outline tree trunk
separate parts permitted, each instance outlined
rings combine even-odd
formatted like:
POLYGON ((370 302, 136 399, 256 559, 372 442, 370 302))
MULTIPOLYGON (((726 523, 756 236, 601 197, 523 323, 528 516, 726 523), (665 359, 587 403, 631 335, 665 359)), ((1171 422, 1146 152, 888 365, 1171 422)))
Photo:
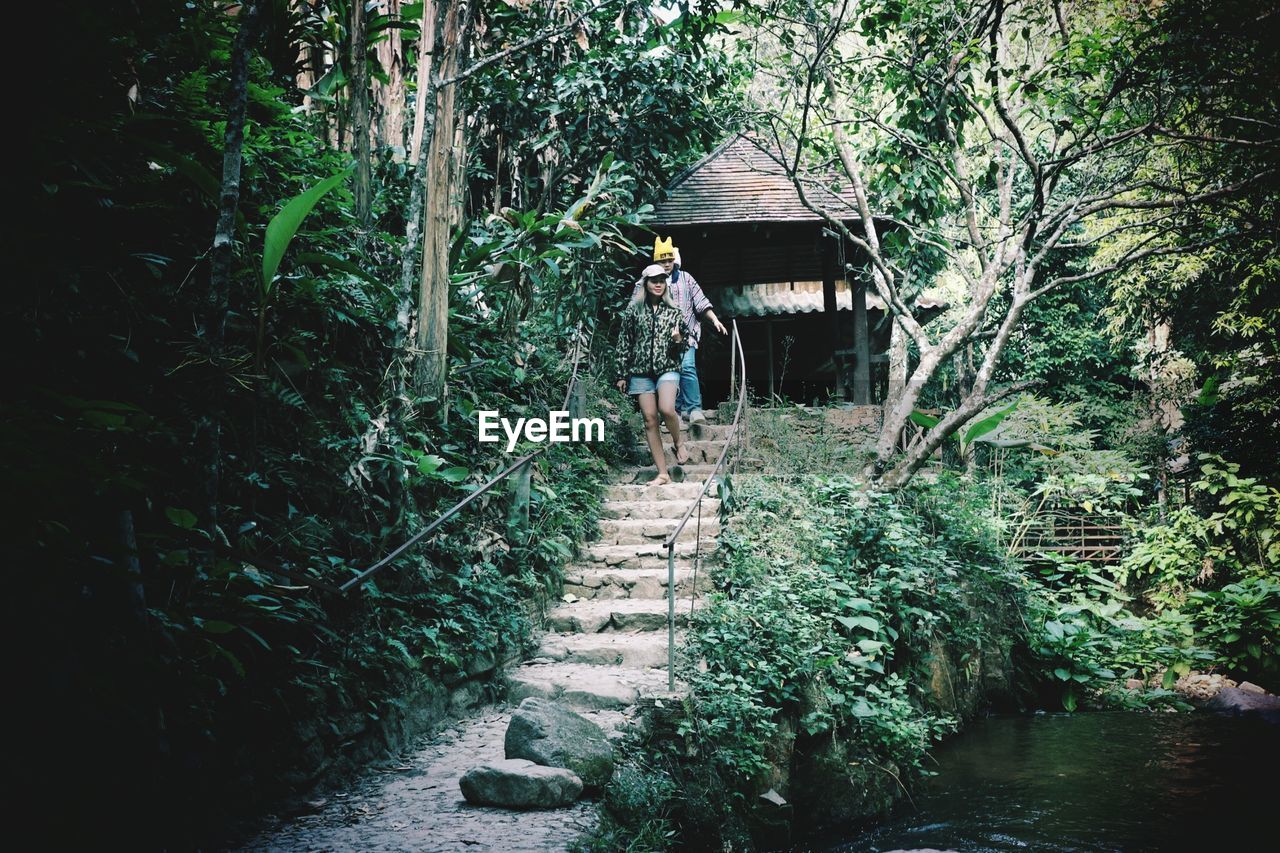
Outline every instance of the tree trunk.
POLYGON ((441 20, 433 70, 434 118, 429 133, 424 120, 424 144, 427 152, 426 170, 422 177, 425 193, 422 268, 419 284, 417 339, 414 384, 419 396, 443 402, 447 360, 449 283, 448 257, 454 197, 457 152, 455 148, 459 108, 457 85, 438 86, 438 81, 453 77, 460 71, 466 48, 464 41, 471 10, 470 3, 448 3, 441 20))
POLYGON ((372 191, 370 137, 369 96, 367 56, 367 25, 364 0, 355 0, 351 4, 351 37, 350 56, 351 78, 351 128, 356 165, 354 185, 355 212, 363 231, 367 233, 371 222, 372 191))
MULTIPOLYGON (((236 213, 239 205, 243 145, 247 106, 247 88, 249 57, 255 36, 259 8, 257 3, 249 3, 242 7, 239 30, 234 43, 231 60, 219 209, 210 255, 211 259, 210 280, 202 327, 196 331, 207 348, 214 371, 221 369, 235 254, 236 213)), ((217 379, 209 385, 208 408, 197 418, 196 443, 202 471, 201 481, 205 527, 214 543, 220 539, 218 498, 221 468, 220 426, 221 382, 217 379)))
POLYGON ((468 117, 465 104, 459 103, 455 112, 455 132, 452 151, 450 156, 451 170, 449 184, 451 196, 449 207, 451 213, 449 223, 450 233, 459 228, 466 219, 469 193, 466 178, 467 158, 468 150, 466 142, 468 117))
MULTIPOLYGON (((387 37, 377 45, 378 60, 387 77, 386 84, 379 80, 374 80, 374 89, 379 106, 378 115, 378 137, 380 146, 390 150, 393 158, 398 161, 405 159, 405 122, 406 100, 405 61, 402 32, 398 27, 387 30, 387 37)), ((401 0, 388 0, 385 14, 394 19, 399 19, 401 14, 401 0)))
POLYGON ((147 611, 141 564, 138 554, 138 547, 132 510, 123 509, 117 512, 117 528, 119 540, 124 556, 122 561, 125 572, 129 617, 139 625, 145 624, 147 620, 147 611))
MULTIPOLYGON (((313 88, 321 75, 321 54, 314 45, 300 44, 298 48, 298 71, 295 77, 296 86, 303 93, 302 104, 305 113, 310 114, 314 104, 313 98, 307 93, 313 88)), ((293 0, 291 6, 299 11, 299 15, 304 14, 309 5, 303 0, 293 0)))
POLYGON ((852 277, 845 275, 845 280, 851 291, 852 302, 853 340, 854 358, 852 384, 852 402, 856 405, 867 405, 871 404, 870 328, 867 319, 865 280, 859 276, 852 277))
MULTIPOLYGON (((894 404, 899 400, 905 390, 909 371, 909 335, 891 315, 887 373, 887 384, 885 396, 881 406, 886 415, 894 404)), ((893 440, 896 446, 901 440, 901 430, 893 440)))
POLYGON ((424 4, 423 16, 420 24, 421 28, 417 69, 417 89, 415 103, 413 135, 410 141, 409 154, 416 162, 421 162, 421 152, 424 144, 425 128, 429 105, 434 103, 433 65, 439 10, 439 0, 428 0, 424 4))
MULTIPOLYGON (((428 144, 435 119, 427 120, 423 104, 435 101, 427 95, 434 91, 432 61, 436 47, 434 43, 440 4, 428 1, 424 6, 419 49, 417 110, 412 148, 414 161, 408 205, 405 214, 405 236, 398 287, 398 302, 392 349, 392 362, 387 372, 390 386, 389 402, 381 417, 371 418, 362 443, 366 456, 371 455, 380 442, 395 443, 404 433, 403 425, 413 416, 410 393, 410 376, 415 361, 411 344, 416 339, 416 289, 419 252, 423 245, 422 228, 426 174, 428 166, 423 136, 428 144)), ((394 517, 398 519, 406 508, 405 475, 402 471, 389 482, 390 500, 394 517)), ((369 476, 358 461, 349 473, 353 483, 369 476)))
POLYGON ((1173 391, 1175 383, 1171 381, 1170 368, 1172 325, 1168 320, 1149 315, 1147 319, 1148 350, 1147 355, 1149 361, 1147 383, 1150 390, 1150 416, 1153 428, 1158 431, 1165 440, 1160 443, 1160 451, 1156 453, 1155 464, 1159 486, 1157 500, 1161 521, 1165 520, 1168 510, 1169 467, 1168 438, 1182 427, 1184 420, 1181 413, 1180 402, 1173 391))
POLYGON ((889 404, 900 396, 905 388, 908 372, 908 336, 896 321, 891 323, 889 352, 888 357, 888 383, 885 403, 889 404))

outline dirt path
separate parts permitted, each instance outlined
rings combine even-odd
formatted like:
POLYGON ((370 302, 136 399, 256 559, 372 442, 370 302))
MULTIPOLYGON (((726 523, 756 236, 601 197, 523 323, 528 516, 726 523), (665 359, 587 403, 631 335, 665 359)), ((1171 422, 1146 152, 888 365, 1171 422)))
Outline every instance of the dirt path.
POLYGON ((512 709, 494 708, 474 718, 457 723, 421 746, 402 766, 376 772, 344 792, 332 795, 319 812, 283 821, 276 828, 261 834, 242 849, 265 851, 561 851, 595 826, 596 802, 584 799, 565 809, 519 812, 469 805, 463 799, 457 782, 464 772, 481 763, 503 760, 503 740, 512 709))

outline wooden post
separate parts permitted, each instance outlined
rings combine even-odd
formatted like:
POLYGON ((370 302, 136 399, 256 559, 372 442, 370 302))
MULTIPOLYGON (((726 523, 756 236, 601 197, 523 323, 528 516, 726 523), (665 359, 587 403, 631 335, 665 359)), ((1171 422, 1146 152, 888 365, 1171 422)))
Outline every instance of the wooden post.
POLYGON ((575 378, 573 388, 570 397, 570 418, 581 418, 586 417, 587 404, 585 384, 581 378, 575 378))
POLYGON ((511 475, 512 484, 510 492, 510 503, 507 522, 508 532, 507 537, 510 542, 523 544, 527 540, 529 528, 530 512, 531 477, 533 461, 529 460, 511 475))
POLYGON ((768 399, 771 405, 773 402, 775 391, 775 373, 772 320, 769 316, 765 318, 766 348, 767 369, 769 393, 768 399))
POLYGON ((869 405, 871 401, 870 356, 870 331, 866 306, 866 284, 861 276, 856 276, 851 280, 845 278, 850 287, 852 300, 855 361, 853 368, 853 404, 858 405, 869 405))
POLYGON ((729 393, 729 400, 735 400, 737 377, 738 372, 737 363, 737 345, 739 333, 735 318, 733 322, 733 330, 730 343, 730 370, 729 393))
POLYGON ((831 240, 824 237, 820 239, 822 258, 823 313, 828 317, 828 331, 831 342, 832 361, 835 372, 837 393, 844 399, 846 395, 842 359, 838 352, 842 349, 840 337, 840 328, 834 266, 833 245, 831 240))

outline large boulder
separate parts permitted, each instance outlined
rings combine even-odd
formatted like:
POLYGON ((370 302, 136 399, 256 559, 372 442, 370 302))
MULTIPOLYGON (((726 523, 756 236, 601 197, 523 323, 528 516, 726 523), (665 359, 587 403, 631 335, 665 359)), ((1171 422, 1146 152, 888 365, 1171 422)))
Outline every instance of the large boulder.
POLYGON ((513 716, 505 735, 505 754, 508 759, 523 758, 545 766, 570 770, 580 778, 587 789, 598 790, 610 781, 614 768, 614 755, 612 746, 599 726, 575 713, 543 698, 525 698, 513 716))
POLYGON ((542 766, 523 759, 509 759, 489 765, 483 765, 469 770, 460 778, 460 786, 465 799, 471 804, 496 806, 513 809, 536 809, 561 807, 573 803, 583 792, 583 782, 573 773, 564 769, 542 766))
POLYGON ((1203 706, 1207 710, 1235 715, 1248 714, 1256 714, 1272 722, 1280 722, 1280 697, 1263 693, 1262 694, 1236 687, 1226 687, 1203 706))

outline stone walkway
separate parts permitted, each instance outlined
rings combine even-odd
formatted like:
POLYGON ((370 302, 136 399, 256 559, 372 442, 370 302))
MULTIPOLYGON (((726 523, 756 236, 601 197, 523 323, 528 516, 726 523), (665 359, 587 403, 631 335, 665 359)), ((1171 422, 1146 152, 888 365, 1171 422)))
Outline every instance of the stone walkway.
MULTIPOLYGON (((552 700, 577 711, 614 710, 629 714, 641 698, 669 695, 667 679, 668 565, 663 544, 700 490, 725 444, 731 426, 707 423, 689 437, 690 463, 671 470, 678 482, 660 486, 647 484, 657 474, 653 465, 625 470, 608 490, 599 523, 600 539, 585 549, 581 562, 565 569, 565 601, 548 613, 546 634, 535 657, 507 673, 508 696, 514 704, 529 696, 552 700)), ((677 647, 687 615, 690 593, 710 589, 707 567, 692 565, 696 549, 703 558, 714 552, 719 531, 719 499, 703 499, 700 522, 695 515, 685 527, 676 543, 677 647)), ((673 453, 667 448, 668 466, 674 466, 673 453)), ((676 695, 684 689, 677 683, 676 695)))
POLYGON ((570 807, 556 810, 519 812, 470 805, 463 799, 458 782, 463 773, 479 764, 503 760, 503 739, 511 716, 510 709, 491 709, 486 713, 455 724, 414 753, 403 765, 372 774, 347 792, 333 796, 317 813, 295 818, 262 835, 241 849, 260 851, 546 851, 561 851, 595 826, 596 803, 582 799, 570 807))
MULTIPOLYGON (((497 708, 453 725, 413 754, 403 765, 374 773, 348 791, 318 805, 316 813, 285 821, 241 849, 281 851, 541 851, 562 850, 594 828, 597 810, 595 802, 583 799, 566 809, 518 812, 470 805, 463 799, 458 782, 467 769, 504 759, 504 739, 512 708, 528 696, 551 699, 592 719, 616 738, 636 715, 641 698, 667 696, 667 562, 662 544, 699 490, 727 440, 729 426, 707 424, 690 439, 691 461, 675 474, 684 481, 657 487, 646 484, 657 474, 652 466, 623 469, 608 491, 599 524, 601 539, 586 548, 581 561, 565 570, 565 601, 549 612, 545 632, 535 657, 505 674, 510 707, 497 708)), ((719 530, 717 499, 703 500, 700 529, 695 515, 677 543, 677 627, 687 618, 690 591, 709 589, 707 566, 690 566, 697 535, 704 556, 713 551, 719 530)))

